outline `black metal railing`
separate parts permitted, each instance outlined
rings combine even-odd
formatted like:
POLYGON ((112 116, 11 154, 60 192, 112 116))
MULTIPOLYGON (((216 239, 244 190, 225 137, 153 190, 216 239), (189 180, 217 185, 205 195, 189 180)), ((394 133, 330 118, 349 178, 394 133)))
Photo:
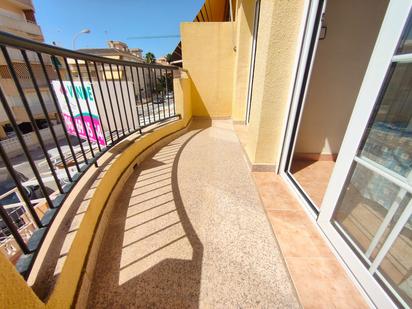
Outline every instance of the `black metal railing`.
POLYGON ((14 262, 21 273, 27 275, 47 230, 68 193, 89 166, 98 164, 98 157, 125 137, 137 132, 141 134, 143 128, 178 116, 176 112, 173 85, 173 77, 176 67, 119 60, 76 52, 28 40, 0 32, 0 157, 1 161, 0 196, 0 248, 14 262), (28 231, 27 226, 35 227, 28 231))

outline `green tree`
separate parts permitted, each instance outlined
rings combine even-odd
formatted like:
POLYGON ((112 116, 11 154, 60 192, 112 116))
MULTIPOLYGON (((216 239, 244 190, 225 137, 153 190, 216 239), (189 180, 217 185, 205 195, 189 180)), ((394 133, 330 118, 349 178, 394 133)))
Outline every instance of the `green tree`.
POLYGON ((172 54, 169 53, 165 56, 167 63, 168 61, 169 65, 172 60, 172 54))
POLYGON ((150 63, 155 63, 156 59, 154 54, 151 52, 149 52, 145 54, 146 63, 152 64, 150 63))

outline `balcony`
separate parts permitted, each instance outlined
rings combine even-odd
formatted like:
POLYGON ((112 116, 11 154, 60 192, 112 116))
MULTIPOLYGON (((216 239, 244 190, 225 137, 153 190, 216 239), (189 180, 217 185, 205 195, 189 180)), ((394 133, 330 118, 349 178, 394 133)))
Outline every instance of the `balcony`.
POLYGON ((42 38, 43 36, 41 30, 41 29, 37 24, 30 22, 27 21, 22 18, 20 19, 14 18, 9 16, 1 15, 0 22, 0 29, 3 31, 8 31, 6 32, 25 34, 24 36, 27 36, 27 34, 33 37, 33 39, 38 38, 42 38))
POLYGON ((33 127, 30 144, 27 135, 22 132, 10 100, 0 91, 1 105, 16 135, 13 141, 21 147, 20 154, 8 152, 7 143, 0 145, 3 170, 9 174, 18 194, 18 204, 26 205, 25 214, 33 222, 32 236, 25 238, 2 206, 0 214, 11 235, 5 253, 19 251, 19 260, 0 258, 0 267, 5 278, 4 291, 13 291, 5 296, 5 304, 36 308, 160 307, 175 308, 241 307, 316 308, 326 304, 337 307, 367 308, 367 304, 335 257, 330 247, 274 172, 250 172, 250 140, 243 142, 244 131, 232 123, 232 109, 233 47, 230 40, 232 25, 228 23, 205 23, 192 30, 191 25, 184 25, 182 47, 186 54, 185 70, 172 66, 150 65, 97 57, 26 41, 0 32, 0 42, 11 47, 40 53, 35 62, 40 67, 37 73, 30 69, 32 60, 23 52, 22 58, 33 86, 30 92, 23 85, 6 50, 0 50, 20 99, 20 107, 33 127), (217 48, 215 60, 200 63, 196 60, 211 54, 207 49, 195 53, 191 48, 198 47, 200 38, 217 48), (42 193, 41 200, 31 198, 25 188, 33 185, 42 193), (37 116, 42 114, 49 126, 41 130, 36 123, 37 116), (36 82, 40 78, 51 95, 47 100, 36 82), (47 54, 55 56, 51 73, 44 63, 47 54), (54 124, 48 112, 53 106, 60 124, 54 124), (30 106, 30 96, 37 98, 35 107, 30 106))

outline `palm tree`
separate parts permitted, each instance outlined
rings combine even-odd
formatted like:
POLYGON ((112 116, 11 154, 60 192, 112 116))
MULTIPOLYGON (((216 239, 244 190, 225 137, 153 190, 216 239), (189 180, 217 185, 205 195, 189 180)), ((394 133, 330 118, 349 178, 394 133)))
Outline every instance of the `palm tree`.
POLYGON ((154 54, 151 52, 147 52, 145 56, 146 62, 150 64, 151 63, 155 63, 156 59, 154 54))

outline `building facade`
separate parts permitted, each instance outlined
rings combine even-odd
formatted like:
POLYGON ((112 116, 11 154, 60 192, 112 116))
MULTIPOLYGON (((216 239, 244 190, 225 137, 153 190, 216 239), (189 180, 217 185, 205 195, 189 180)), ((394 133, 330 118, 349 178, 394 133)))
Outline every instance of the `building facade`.
MULTIPOLYGON (((41 72, 41 64, 36 54, 29 51, 26 53, 30 68, 28 66, 20 51, 9 47, 7 51, 11 61, 15 69, 17 77, 22 88, 26 93, 27 100, 36 122, 39 129, 46 128, 45 121, 40 105, 39 99, 34 86, 30 79, 29 68, 37 78, 40 92, 50 117, 54 120, 56 119, 56 110, 52 103, 51 95, 44 76, 41 72)), ((40 26, 36 23, 34 7, 31 0, 25 1, 3 1, 0 5, 0 30, 27 39, 43 43, 44 39, 40 26)), ((0 59, 0 85, 9 101, 17 122, 25 134, 33 133, 33 127, 30 123, 30 119, 26 112, 15 85, 10 71, 7 67, 6 60, 2 52, 0 59)), ((0 124, 0 140, 6 140, 7 148, 17 153, 18 149, 14 147, 13 138, 15 134, 12 129, 3 109, 1 107, 0 124)), ((43 60, 47 71, 51 78, 56 78, 50 57, 45 57, 43 60)), ((32 145, 36 144, 36 138, 26 137, 33 140, 32 145)))

